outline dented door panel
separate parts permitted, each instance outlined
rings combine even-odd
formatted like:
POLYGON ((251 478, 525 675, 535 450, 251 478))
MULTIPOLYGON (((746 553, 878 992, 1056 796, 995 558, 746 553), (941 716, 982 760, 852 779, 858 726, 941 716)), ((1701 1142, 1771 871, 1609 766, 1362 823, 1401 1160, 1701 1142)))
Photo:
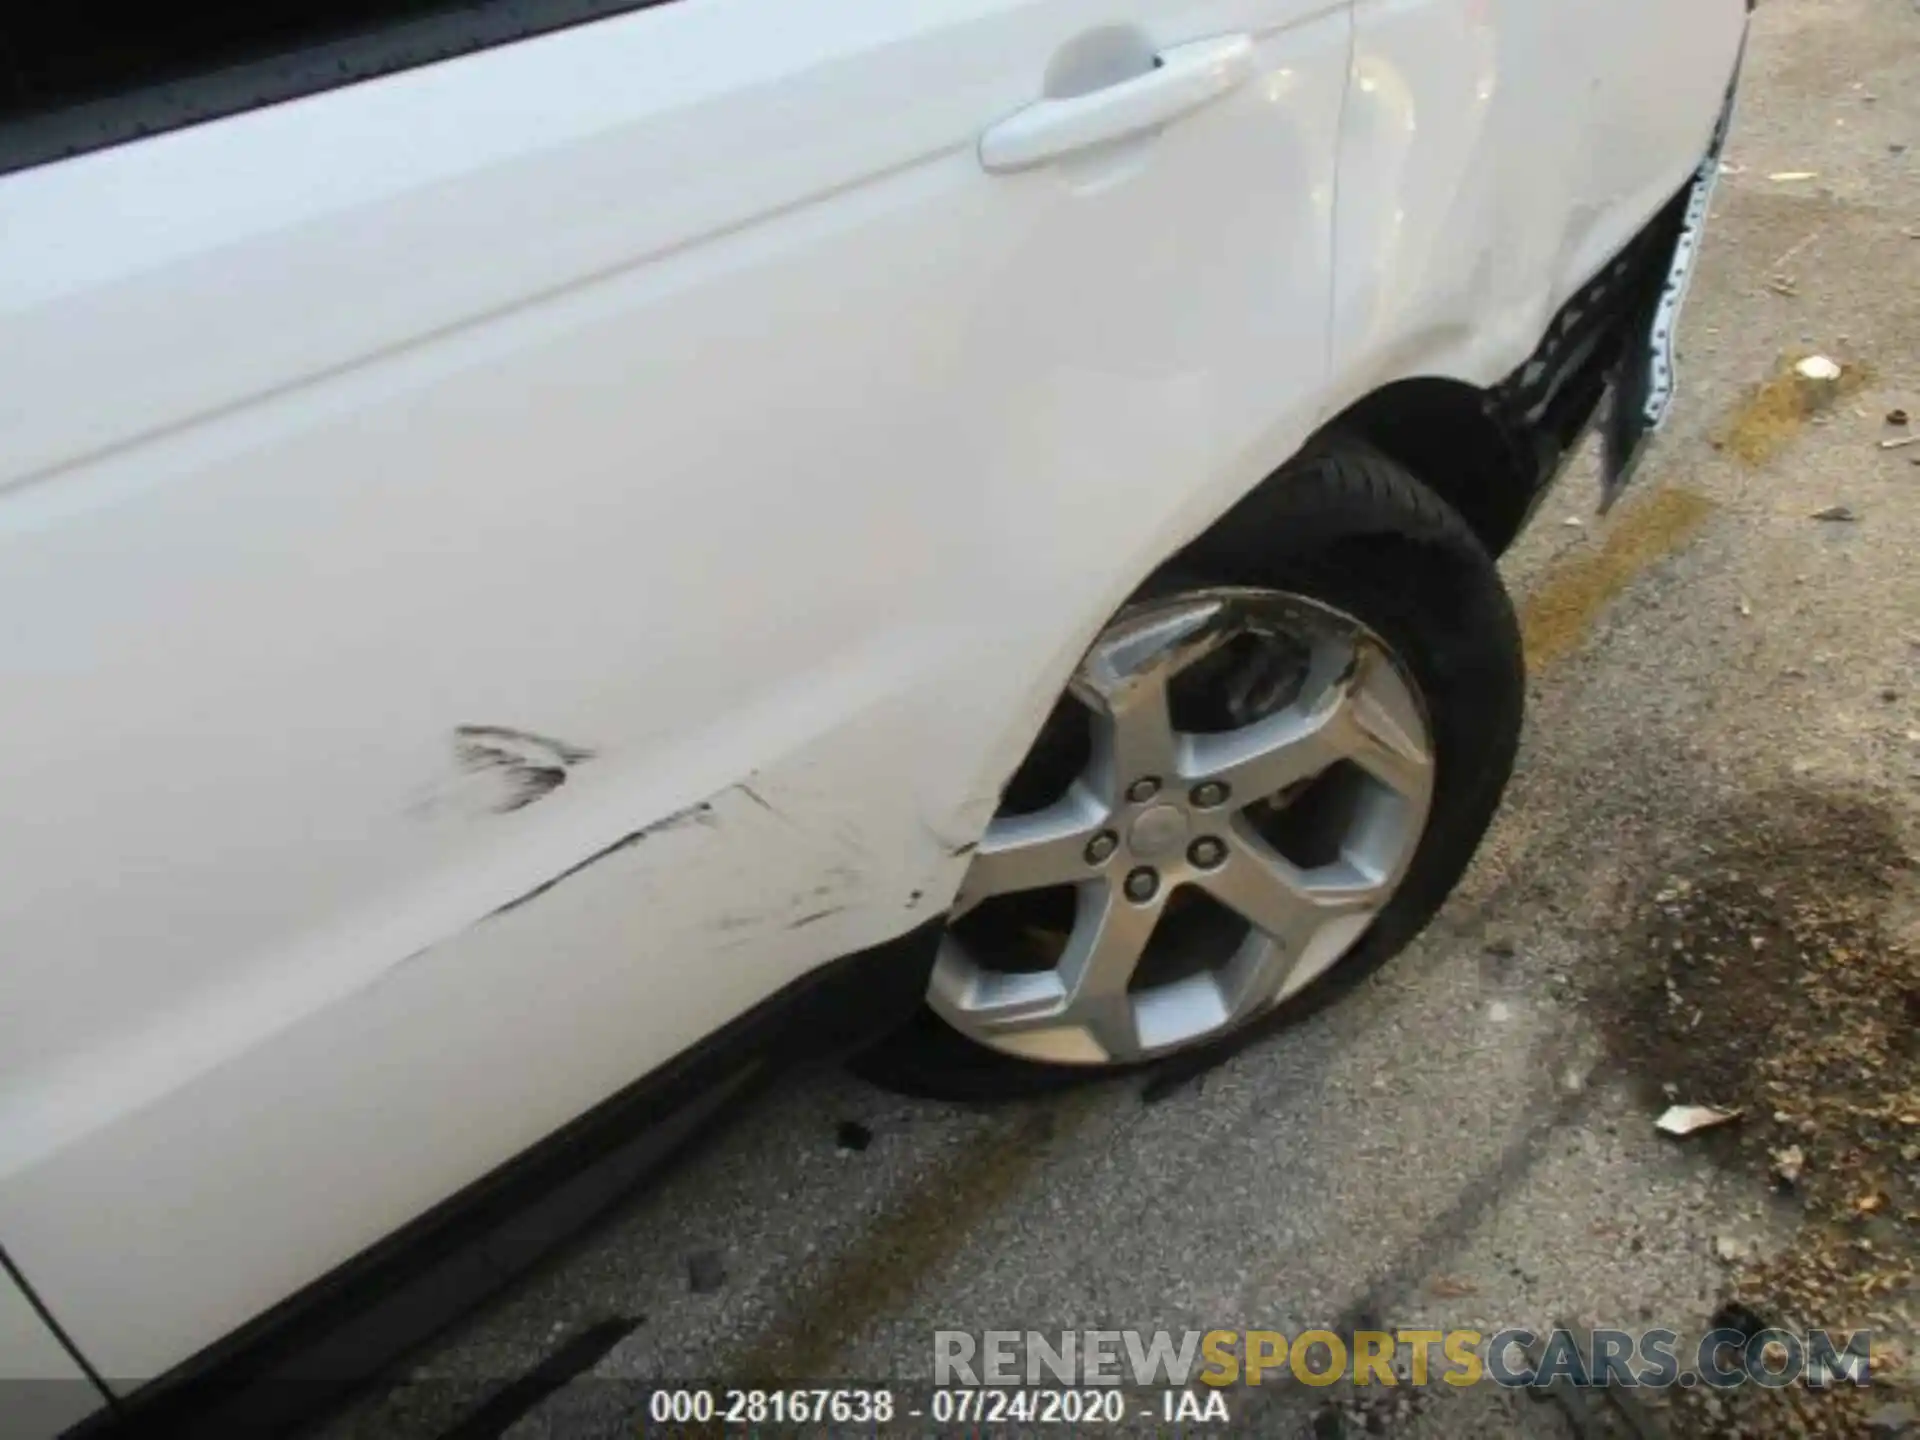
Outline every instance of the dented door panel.
POLYGON ((99 1370, 129 1387, 182 1361, 831 957, 906 932, 944 905, 1011 769, 1091 633, 1145 573, 1305 440, 1325 378, 1335 142, 1350 30, 1335 0, 937 0, 916 6, 708 0, 667 5, 0 179, 0 936, 0 1231, 99 1370), (1050 57, 1075 36, 1120 22, 1161 47, 1236 32, 1255 37, 1252 79, 1164 132, 1017 176, 988 177, 975 154, 979 132, 1037 99, 1050 57))

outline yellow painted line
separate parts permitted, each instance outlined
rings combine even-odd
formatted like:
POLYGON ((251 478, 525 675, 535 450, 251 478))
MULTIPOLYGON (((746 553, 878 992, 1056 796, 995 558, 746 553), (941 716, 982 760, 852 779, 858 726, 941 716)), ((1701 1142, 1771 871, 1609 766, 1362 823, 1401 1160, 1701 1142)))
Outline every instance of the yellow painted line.
POLYGON ((1764 464, 1787 447, 1814 416, 1831 408, 1838 400, 1866 386, 1872 374, 1862 363, 1841 362, 1837 381, 1813 382, 1795 372, 1795 365, 1809 356, 1797 354, 1783 358, 1774 376, 1751 388, 1713 438, 1713 444, 1754 468, 1764 464))
POLYGON ((1598 616, 1647 568, 1685 546, 1716 506, 1706 497, 1684 488, 1665 488, 1651 493, 1622 509, 1598 551, 1582 553, 1553 568, 1522 600, 1520 617, 1528 671, 1536 674, 1580 647, 1598 616))
POLYGON ((980 1225, 999 1211, 1055 1157, 1057 1143, 1081 1128, 1109 1098, 1105 1089, 1091 1087, 1040 1101, 1009 1119, 1002 1117, 962 1145, 875 1221, 871 1228, 789 1298, 790 1307, 727 1368, 744 1383, 781 1379, 813 1379, 829 1372, 845 1347, 870 1325, 902 1308, 922 1281, 957 1256, 980 1225))
MULTIPOLYGON (((1598 552, 1581 554, 1555 568, 1521 603, 1521 616, 1527 664, 1535 672, 1578 650, 1599 614, 1647 567, 1684 547, 1714 508, 1712 500, 1682 487, 1653 491, 1619 517, 1598 552)), ((1872 369, 1857 360, 1840 362, 1837 380, 1816 383, 1796 372, 1796 364, 1809 357, 1803 352, 1782 356, 1773 374, 1747 391, 1712 437, 1712 444, 1752 468, 1766 464, 1793 442, 1812 419, 1872 381, 1872 369)))

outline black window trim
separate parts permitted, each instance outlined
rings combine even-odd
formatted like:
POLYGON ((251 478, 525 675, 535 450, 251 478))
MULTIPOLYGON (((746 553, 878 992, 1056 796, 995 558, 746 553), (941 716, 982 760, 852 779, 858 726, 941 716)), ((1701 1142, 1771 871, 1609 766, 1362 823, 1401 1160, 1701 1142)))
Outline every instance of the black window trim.
POLYGON ((673 0, 478 0, 454 12, 401 21, 379 29, 170 82, 144 86, 116 96, 0 122, 0 176, 60 161, 527 39, 667 3, 673 0))

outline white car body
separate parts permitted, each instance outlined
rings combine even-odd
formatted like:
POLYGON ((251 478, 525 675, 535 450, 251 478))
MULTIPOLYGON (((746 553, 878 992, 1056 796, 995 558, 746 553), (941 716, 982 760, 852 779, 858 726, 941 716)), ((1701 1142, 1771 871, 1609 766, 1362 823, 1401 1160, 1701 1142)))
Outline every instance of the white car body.
MULTIPOLYGON (((1744 0, 965 0, 675 0, 0 175, 0 1248, 93 1371, 119 1393, 166 1373, 823 963, 915 928, 945 907, 1005 780, 1089 639, 1135 584, 1353 402, 1409 376, 1493 387, 1537 347, 1552 315, 1685 185, 1709 145, 1746 21, 1744 0), (1018 169, 984 166, 983 134, 1041 100, 1048 66, 1103 26, 1158 50, 1244 36, 1215 92, 1162 123, 1018 169)), ((56 1377, 75 1368, 0 1276, 0 1353, 10 1374, 56 1377)))

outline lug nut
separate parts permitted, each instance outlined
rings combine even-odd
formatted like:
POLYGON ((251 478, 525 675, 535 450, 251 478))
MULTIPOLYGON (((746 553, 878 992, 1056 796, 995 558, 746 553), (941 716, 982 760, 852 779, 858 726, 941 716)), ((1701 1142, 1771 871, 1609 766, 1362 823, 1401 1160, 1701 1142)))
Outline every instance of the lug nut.
POLYGON ((1191 803, 1200 808, 1215 808, 1224 803, 1228 797, 1229 789, 1223 782, 1209 781, 1196 786, 1190 794, 1191 803))
POLYGON ((1189 848, 1188 857, 1195 866, 1205 869, 1211 869, 1222 863, 1226 856, 1226 846, 1220 839, 1210 836, 1204 836, 1195 840, 1189 848))
POLYGON ((1126 792, 1128 800, 1134 803, 1143 803, 1154 798, 1160 790, 1160 780, 1155 777, 1143 777, 1132 783, 1126 792))
POLYGON ((1151 899, 1158 890, 1158 875, 1153 868, 1144 866, 1135 869, 1129 873, 1125 880, 1124 889, 1127 897, 1137 902, 1144 902, 1151 899))
POLYGON ((1090 840, 1085 851, 1085 858, 1088 863, 1095 866, 1105 863, 1116 851, 1118 844, 1118 838, 1113 831, 1102 831, 1090 840))

